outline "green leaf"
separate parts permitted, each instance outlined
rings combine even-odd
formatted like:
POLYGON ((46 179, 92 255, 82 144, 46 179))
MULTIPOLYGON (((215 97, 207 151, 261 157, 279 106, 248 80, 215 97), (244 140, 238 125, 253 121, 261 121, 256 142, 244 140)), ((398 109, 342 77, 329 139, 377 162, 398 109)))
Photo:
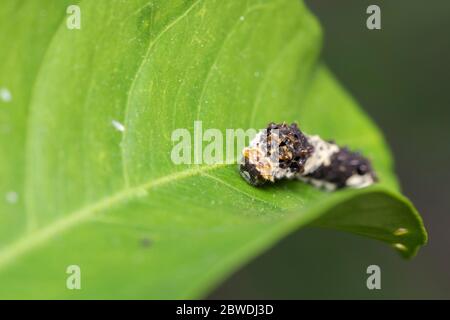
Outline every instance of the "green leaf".
POLYGON ((301 2, 288 0, 266 1, 177 0, 81 1, 81 30, 69 30, 66 26, 66 7, 78 1, 26 1, 4 0, 0 5, 0 88, 7 89, 12 99, 0 100, 0 194, 6 197, 0 204, 0 298, 200 298, 233 271, 289 233, 307 224, 353 232, 387 242, 409 257, 426 241, 426 232, 414 207, 401 195, 392 168, 391 156, 379 131, 318 61, 322 34, 318 24, 301 2), (194 120, 203 120, 203 128, 261 128, 271 121, 297 121, 306 132, 320 135, 359 150, 372 159, 380 180, 380 184, 361 190, 349 190, 327 193, 300 182, 288 181, 266 188, 252 188, 240 178, 236 165, 174 165, 170 158, 172 131, 177 128, 193 129, 194 120), (66 267, 79 264, 82 277, 82 290, 67 290, 66 285, 66 267), (113 123, 123 123, 125 131, 116 130, 113 123))

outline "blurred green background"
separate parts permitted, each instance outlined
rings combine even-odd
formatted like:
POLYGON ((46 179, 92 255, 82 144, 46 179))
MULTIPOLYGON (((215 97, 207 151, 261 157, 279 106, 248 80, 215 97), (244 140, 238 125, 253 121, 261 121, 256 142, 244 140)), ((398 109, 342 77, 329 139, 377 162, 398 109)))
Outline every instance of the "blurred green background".
POLYGON ((372 1, 358 0, 309 0, 308 4, 319 19, 324 29, 323 59, 341 82, 372 118, 381 128, 392 149, 396 162, 396 169, 404 192, 414 203, 422 215, 429 234, 429 242, 412 261, 404 261, 388 246, 379 242, 344 233, 314 229, 304 229, 292 235, 236 273, 210 296, 210 298, 301 299, 374 299, 450 299, 450 142, 450 127, 447 123, 450 117, 450 89, 449 85, 450 57, 450 0, 423 1, 419 0, 372 1), (372 3, 381 7, 382 30, 367 30, 366 25, 366 9, 372 3), (366 267, 372 264, 381 266, 381 290, 367 290, 366 285, 366 267))

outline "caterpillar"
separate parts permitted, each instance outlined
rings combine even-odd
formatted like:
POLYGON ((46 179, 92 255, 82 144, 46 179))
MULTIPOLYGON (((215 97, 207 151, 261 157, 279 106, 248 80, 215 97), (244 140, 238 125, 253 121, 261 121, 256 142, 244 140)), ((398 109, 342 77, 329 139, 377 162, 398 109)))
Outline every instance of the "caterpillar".
POLYGON ((369 160, 357 152, 352 152, 346 147, 340 147, 333 141, 325 141, 317 135, 305 135, 294 122, 290 125, 270 123, 266 129, 261 129, 250 142, 248 147, 244 148, 242 152, 243 157, 240 162, 240 174, 248 183, 254 186, 259 186, 282 179, 297 179, 311 184, 316 187, 331 191, 347 187, 356 188, 361 188, 369 186, 377 181, 377 177, 369 160))

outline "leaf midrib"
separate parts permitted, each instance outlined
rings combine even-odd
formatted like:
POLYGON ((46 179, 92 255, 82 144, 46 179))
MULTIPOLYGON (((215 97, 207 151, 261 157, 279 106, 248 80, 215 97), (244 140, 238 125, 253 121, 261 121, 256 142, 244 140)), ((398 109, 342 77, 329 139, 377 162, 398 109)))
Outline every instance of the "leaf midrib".
POLYGON ((199 167, 195 166, 187 169, 166 175, 156 179, 152 179, 147 182, 130 188, 126 188, 85 207, 78 209, 51 223, 45 227, 26 235, 20 239, 14 242, 0 252, 0 271, 7 267, 14 261, 33 249, 44 244, 49 240, 58 235, 86 221, 98 212, 110 209, 123 202, 140 197, 143 193, 151 189, 194 176, 199 175, 205 172, 231 165, 229 164, 216 164, 212 165, 207 165, 199 167))

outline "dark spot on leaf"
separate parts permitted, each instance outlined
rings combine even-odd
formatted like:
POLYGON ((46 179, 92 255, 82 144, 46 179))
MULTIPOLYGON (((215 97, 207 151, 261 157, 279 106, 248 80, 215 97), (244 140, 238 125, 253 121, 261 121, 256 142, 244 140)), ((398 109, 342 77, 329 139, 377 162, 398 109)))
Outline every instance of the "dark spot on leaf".
POLYGON ((153 242, 152 241, 150 238, 146 237, 145 237, 140 240, 140 243, 142 247, 147 248, 151 246, 153 242))

